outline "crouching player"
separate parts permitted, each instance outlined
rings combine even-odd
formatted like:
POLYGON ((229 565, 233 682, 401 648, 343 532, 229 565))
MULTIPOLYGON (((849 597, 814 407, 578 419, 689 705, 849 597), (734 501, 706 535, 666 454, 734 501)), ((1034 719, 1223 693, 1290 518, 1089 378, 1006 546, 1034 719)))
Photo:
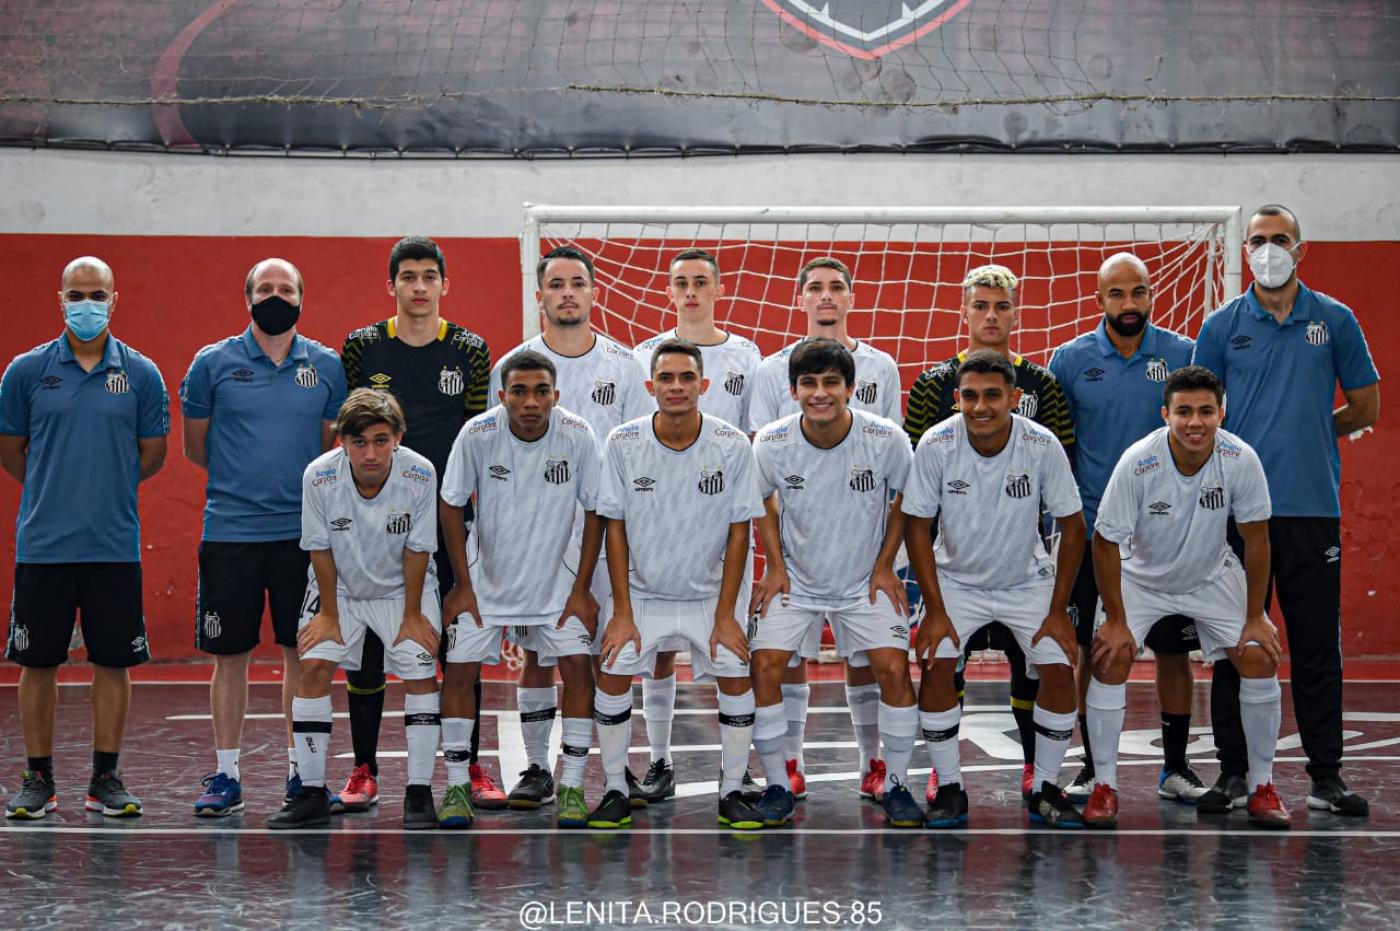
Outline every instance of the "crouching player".
POLYGON ((906 548, 927 609, 914 646, 925 670, 919 696, 921 723, 940 785, 925 818, 928 827, 947 828, 967 824, 968 800, 961 783, 958 731, 961 714, 953 677, 963 640, 994 620, 1006 625, 1033 664, 1041 683, 1032 713, 1036 731, 1034 788, 1028 803, 1031 820, 1062 828, 1081 828, 1083 823, 1058 786, 1057 777, 1075 721, 1076 695, 1072 667, 1078 649, 1067 608, 1084 546, 1085 529, 1081 503, 1066 454, 1053 432, 1013 412, 1020 395, 1011 361, 993 350, 969 352, 956 373, 960 412, 929 429, 919 443, 902 505, 906 518, 906 548), (1039 535, 1040 502, 1059 523, 1062 538, 1053 564, 1039 535), (932 544, 932 519, 940 520, 937 547, 932 544))
POLYGON ((335 427, 341 445, 311 462, 303 476, 301 548, 309 551, 316 589, 308 592, 298 631, 300 678, 292 709, 292 728, 302 791, 266 823, 270 829, 301 828, 329 822, 329 796, 325 786, 325 765, 332 725, 331 680, 337 666, 356 669, 367 629, 389 645, 385 667, 404 682, 408 782, 405 794, 403 824, 406 829, 431 829, 437 827, 431 785, 440 731, 439 696, 435 675, 440 623, 435 587, 432 553, 436 550, 436 476, 429 460, 399 444, 406 429, 402 410, 392 395, 370 389, 354 390, 339 410, 335 427))
POLYGON ((498 394, 501 404, 465 423, 452 448, 442 486, 440 512, 456 584, 444 600, 448 642, 443 703, 443 744, 449 784, 438 816, 441 827, 470 826, 469 746, 475 712, 473 690, 481 662, 499 663, 504 628, 549 666, 557 661, 564 682, 563 761, 557 809, 559 827, 585 827, 588 814, 583 791, 583 775, 593 737, 593 641, 599 607, 589 589, 602 541, 602 526, 594 511, 599 455, 593 431, 586 421, 557 405, 556 368, 549 358, 529 349, 509 355, 498 371, 503 388, 498 394), (577 510, 585 526, 577 576, 565 564, 577 510), (475 494, 477 510, 471 538, 477 553, 469 560, 461 510, 475 494))
POLYGON ((794 801, 783 751, 787 725, 781 683, 791 655, 829 618, 844 655, 865 651, 880 688, 879 727, 887 770, 882 800, 887 820, 897 827, 921 827, 924 815, 904 784, 919 722, 908 662, 907 596, 892 566, 904 533, 901 496, 913 454, 902 430, 893 421, 847 407, 856 381, 853 354, 837 341, 818 337, 800 342, 788 359, 790 389, 801 409, 758 430, 754 442, 760 492, 765 498, 766 512, 758 524, 765 552, 765 575, 754 591, 750 640, 756 706, 754 740, 768 784, 756 806, 770 827, 790 821, 794 801))
POLYGON ((1164 616, 1181 614, 1193 619, 1206 659, 1229 659, 1241 675, 1240 714, 1246 738, 1251 791, 1248 802, 1249 820, 1263 828, 1289 828, 1289 816, 1273 788, 1272 767, 1280 721, 1280 688, 1275 671, 1281 658, 1280 641, 1264 609, 1270 562, 1268 527, 1271 505, 1265 473, 1253 448, 1218 426, 1224 415, 1223 387, 1217 376, 1203 367, 1187 366, 1172 372, 1165 381, 1163 414, 1166 424, 1128 448, 1117 463, 1100 504, 1093 544, 1094 563, 1104 614, 1093 644, 1093 675, 1086 698, 1087 720, 1097 782, 1083 815, 1088 827, 1115 827, 1118 808, 1116 768, 1119 741, 1125 713, 1125 683, 1143 636, 1164 616), (1232 515, 1246 547, 1243 568, 1227 543, 1227 524, 1232 515))

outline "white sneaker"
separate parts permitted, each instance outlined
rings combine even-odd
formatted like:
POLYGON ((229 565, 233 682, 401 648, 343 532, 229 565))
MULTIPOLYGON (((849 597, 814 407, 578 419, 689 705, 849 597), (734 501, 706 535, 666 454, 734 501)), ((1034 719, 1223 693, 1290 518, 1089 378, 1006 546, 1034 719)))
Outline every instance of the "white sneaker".
POLYGON ((1188 765, 1184 770, 1174 770, 1162 769, 1159 781, 1159 796, 1164 799, 1174 800, 1186 804, 1195 805, 1201 796, 1208 792, 1207 788, 1188 765))

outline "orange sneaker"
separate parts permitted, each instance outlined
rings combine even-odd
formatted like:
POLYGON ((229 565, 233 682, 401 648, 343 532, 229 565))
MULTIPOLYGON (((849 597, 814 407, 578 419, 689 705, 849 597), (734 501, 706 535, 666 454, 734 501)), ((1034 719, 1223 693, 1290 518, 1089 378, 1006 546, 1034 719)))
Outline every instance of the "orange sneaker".
POLYGON ((1028 763, 1023 766, 1021 781, 1021 790, 1023 801, 1029 802, 1035 790, 1034 781, 1034 777, 1035 767, 1033 763, 1028 763))
POLYGON ((1291 825, 1290 815, 1283 805, 1277 794, 1273 783, 1268 783, 1258 787, 1249 797, 1247 808, 1250 822, 1263 829, 1284 830, 1289 829, 1291 825))
POLYGON ((1119 807, 1118 792, 1104 783, 1097 783, 1083 812, 1083 821, 1086 828, 1111 829, 1116 827, 1117 816, 1119 807))
POLYGON ((786 762, 786 767, 793 796, 797 800, 804 800, 807 796, 807 788, 804 774, 798 768, 797 760, 789 758, 786 762))
POLYGON ((485 810, 501 810, 507 808, 508 800, 506 794, 501 790, 487 770, 479 764, 472 763, 469 768, 471 799, 474 808, 485 810))
POLYGON ((932 805, 938 793, 939 783, 938 777, 936 769, 931 769, 926 785, 926 803, 932 805))
POLYGON ((340 792, 330 798, 330 813, 365 812, 379 801, 377 779, 370 771, 368 764, 362 764, 353 770, 344 787, 340 792))
POLYGON ((886 776, 886 766, 882 760, 871 759, 866 770, 862 776, 860 784, 860 798, 878 801, 883 797, 883 787, 886 776))

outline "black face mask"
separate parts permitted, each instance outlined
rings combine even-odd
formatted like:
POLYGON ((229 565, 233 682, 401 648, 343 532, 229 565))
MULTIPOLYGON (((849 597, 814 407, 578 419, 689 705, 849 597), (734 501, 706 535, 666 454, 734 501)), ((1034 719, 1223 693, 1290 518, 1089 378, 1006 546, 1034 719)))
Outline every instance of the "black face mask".
POLYGON ((284 333, 296 325, 300 314, 300 307, 292 304, 279 296, 274 295, 252 305, 251 314, 254 323, 266 334, 274 336, 284 333))

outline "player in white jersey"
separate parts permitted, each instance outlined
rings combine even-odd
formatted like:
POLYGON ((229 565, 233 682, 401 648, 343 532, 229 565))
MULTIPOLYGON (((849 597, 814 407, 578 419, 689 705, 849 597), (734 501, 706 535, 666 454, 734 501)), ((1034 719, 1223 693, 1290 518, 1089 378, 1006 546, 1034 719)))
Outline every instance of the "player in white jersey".
POLYGON ((764 513, 756 482, 752 449, 741 430, 699 411, 698 402, 705 385, 702 353, 692 344, 677 339, 660 345, 653 355, 650 388, 656 398, 658 412, 622 425, 610 434, 605 448, 597 510, 608 522, 606 538, 612 593, 611 616, 600 641, 598 687, 594 697, 599 747, 608 790, 589 819, 589 828, 615 828, 631 823, 630 804, 624 773, 630 729, 632 677, 654 667, 655 655, 664 640, 677 636, 688 642, 696 675, 717 678, 723 773, 720 789, 719 821, 737 829, 761 829, 763 818, 744 798, 740 788, 753 732, 754 698, 749 677, 747 637, 735 614, 751 535, 751 520, 764 513))
POLYGON ((391 394, 370 389, 353 390, 339 410, 335 430, 342 444, 311 462, 303 474, 301 547, 309 552, 315 581, 306 598, 298 634, 301 673, 291 712, 302 791, 266 823, 271 828, 303 828, 329 822, 329 795, 325 786, 325 764, 332 724, 331 679, 337 667, 357 668, 366 632, 371 631, 386 644, 385 667, 404 681, 408 779, 405 796, 403 824, 406 829, 436 828, 431 782, 440 732, 440 708, 435 659, 441 628, 432 555, 437 545, 436 475, 429 459, 399 445, 405 430, 403 411, 391 394))
POLYGON ((1196 365, 1173 371, 1166 380, 1162 412, 1166 425, 1126 449, 1107 484, 1097 516, 1092 552, 1103 612, 1092 649, 1093 673, 1085 702, 1097 783, 1083 814, 1086 826, 1115 827, 1118 808, 1117 751, 1125 712, 1126 682, 1140 642, 1160 618, 1177 613, 1192 618, 1206 660, 1229 659, 1241 676, 1240 715, 1246 737, 1250 791, 1248 811, 1251 822, 1266 828, 1289 828, 1289 815, 1273 788, 1272 769, 1281 715, 1281 694, 1276 672, 1282 653, 1276 629, 1265 613, 1270 563, 1268 524, 1272 508, 1266 477, 1255 450, 1218 426, 1225 414, 1223 385, 1214 373, 1196 365), (1232 516, 1245 546, 1243 567, 1227 543, 1227 523, 1232 516))
POLYGON ((1027 803, 1031 820, 1062 828, 1082 828, 1082 821, 1056 782, 1074 724, 1076 694, 1072 665, 1078 648, 1067 606, 1084 546, 1085 527, 1081 503, 1067 456, 1053 432, 1012 412, 1020 395, 1011 361, 993 350, 969 352, 957 371, 959 413, 928 429, 919 443, 905 494, 906 548, 927 609, 914 645, 924 669, 920 690, 921 725, 937 771, 939 787, 925 819, 930 828, 956 827, 967 822, 968 802, 961 780, 958 732, 961 713, 953 677, 963 640, 994 620, 1011 630, 1042 682, 1033 711, 1037 734, 1034 791, 1027 803), (1060 524, 1061 542, 1053 562, 1041 539, 1039 524, 1041 504, 1060 524), (939 520, 937 545, 932 541, 932 521, 939 520))
MULTIPOLYGON (((857 374, 850 406, 902 423, 899 370, 893 358, 866 341, 852 339, 847 330, 847 319, 855 297, 850 269, 837 258, 821 257, 809 261, 801 268, 797 281, 800 301, 808 320, 807 339, 817 337, 832 338, 852 352, 857 374)), ((849 659, 846 671, 846 696, 863 763, 862 790, 884 782, 880 774, 878 714, 879 688, 863 654, 858 652, 849 659)), ((800 341, 765 359, 757 373, 750 404, 749 431, 754 432, 771 422, 800 410, 788 383, 788 359, 800 341)), ((789 729, 786 744, 794 791, 799 798, 805 796, 804 760, 802 750, 810 689, 807 683, 806 664, 796 657, 784 681, 784 701, 789 729)), ((820 643, 820 630, 802 651, 804 655, 815 655, 820 643)))
MULTIPOLYGON (((681 338, 698 346, 704 359, 704 368, 711 376, 699 402, 700 411, 742 428, 748 421, 748 406, 757 369, 762 360, 762 353, 753 341, 718 327, 715 322, 715 304, 725 294, 715 256, 702 249, 687 249, 677 254, 669 265, 668 296, 677 314, 677 327, 640 342, 633 352, 647 379, 653 351, 667 339, 681 338)), ((676 696, 675 657, 680 644, 672 642, 659 652, 655 669, 642 682, 642 703, 652 763, 640 783, 627 774, 633 806, 640 807, 675 797, 675 774, 671 759, 670 746, 676 696)), ((741 604, 747 601, 748 584, 741 591, 741 604)))
MULTIPOLYGON (((537 352, 555 364, 561 405, 590 424, 600 445, 615 426, 653 410, 653 403, 645 388, 645 379, 630 350, 591 328, 591 310, 596 294, 594 267, 588 255, 570 247, 559 247, 544 255, 536 265, 542 332, 501 357, 492 372, 489 389, 493 398, 503 389, 500 374, 504 363, 514 352, 525 349, 537 352)), ((549 751, 557 701, 553 667, 526 644, 517 697, 528 767, 508 796, 510 808, 533 809, 552 800, 555 795, 549 751)), ((592 592, 601 605, 608 596, 608 579, 605 554, 591 578, 592 592)), ((577 572, 584 522, 581 508, 576 516, 568 563, 577 572)))
POLYGON ((769 826, 788 822, 794 805, 784 751, 786 723, 781 685, 789 660, 826 621, 831 623, 843 655, 864 651, 881 689, 878 717, 888 774, 882 802, 888 822, 898 827, 922 827, 924 815, 904 784, 919 722, 908 662, 908 602, 903 583, 894 572, 894 561, 903 537, 902 495, 912 456, 906 437, 895 422, 847 407, 855 382, 855 364, 848 349, 833 340, 820 338, 803 341, 790 356, 790 387, 802 410, 763 427, 754 437, 755 456, 766 512, 758 525, 766 556, 765 573, 754 593, 749 638, 756 698, 754 739, 768 784, 756 806, 769 826))
POLYGON ((468 827, 472 820, 469 780, 469 749, 475 708, 472 688, 482 662, 499 664, 503 631, 510 628, 516 638, 559 666, 564 685, 562 730, 564 759, 556 818, 561 827, 584 827, 588 812, 583 793, 583 773, 592 740, 592 646, 599 606, 588 585, 602 543, 602 525, 594 512, 599 450, 589 423, 556 404, 555 368, 548 358, 527 349, 513 354, 502 364, 500 404, 464 425, 453 445, 442 484, 440 510, 446 543, 457 583, 444 599, 449 667, 462 663, 462 672, 443 685, 443 746, 449 785, 438 815, 440 827, 468 827), (579 573, 566 563, 577 509, 585 514, 579 573), (470 541, 461 525, 462 511, 474 496, 476 514, 470 541))

